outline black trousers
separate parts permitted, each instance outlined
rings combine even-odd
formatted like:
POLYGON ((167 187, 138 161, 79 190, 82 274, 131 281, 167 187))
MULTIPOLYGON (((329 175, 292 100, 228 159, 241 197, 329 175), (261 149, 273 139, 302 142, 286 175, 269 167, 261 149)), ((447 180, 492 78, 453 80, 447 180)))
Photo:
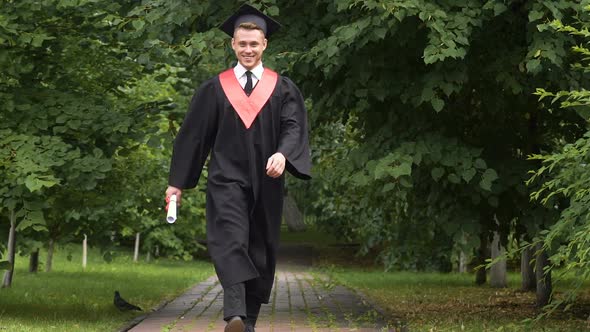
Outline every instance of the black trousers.
POLYGON ((243 282, 224 288, 224 320, 228 321, 235 316, 241 316, 247 326, 248 325, 255 326, 260 310, 261 304, 258 298, 255 294, 248 294, 248 287, 249 282, 243 282))

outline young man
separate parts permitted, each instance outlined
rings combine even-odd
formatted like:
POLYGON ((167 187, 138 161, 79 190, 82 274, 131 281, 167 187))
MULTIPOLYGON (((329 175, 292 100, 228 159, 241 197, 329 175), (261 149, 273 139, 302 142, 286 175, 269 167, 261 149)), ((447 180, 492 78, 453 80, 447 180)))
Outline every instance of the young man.
POLYGON ((232 37, 231 45, 239 62, 236 66, 203 83, 196 91, 182 126, 175 140, 166 198, 176 194, 180 203, 182 190, 196 186, 207 156, 211 153, 208 171, 206 212, 207 218, 207 245, 224 292, 224 318, 227 322, 225 332, 253 332, 261 304, 268 303, 275 273, 276 256, 279 239, 284 187, 284 170, 301 179, 311 179, 311 166, 306 113, 302 96, 292 81, 262 66, 262 57, 267 45, 267 38, 279 28, 279 24, 251 6, 244 5, 222 25, 221 29, 232 37))

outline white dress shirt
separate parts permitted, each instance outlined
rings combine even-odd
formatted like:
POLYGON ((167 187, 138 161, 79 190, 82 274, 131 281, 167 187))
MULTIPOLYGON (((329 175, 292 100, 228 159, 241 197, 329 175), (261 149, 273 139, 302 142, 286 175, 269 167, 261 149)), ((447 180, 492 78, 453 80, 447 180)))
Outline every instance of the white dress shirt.
MULTIPOLYGON (((234 72, 242 88, 244 88, 246 84, 247 80, 246 71, 248 71, 243 65, 239 63, 234 67, 234 72)), ((252 74, 252 87, 254 88, 258 82, 262 77, 264 69, 261 61, 261 63, 251 70, 252 74)))

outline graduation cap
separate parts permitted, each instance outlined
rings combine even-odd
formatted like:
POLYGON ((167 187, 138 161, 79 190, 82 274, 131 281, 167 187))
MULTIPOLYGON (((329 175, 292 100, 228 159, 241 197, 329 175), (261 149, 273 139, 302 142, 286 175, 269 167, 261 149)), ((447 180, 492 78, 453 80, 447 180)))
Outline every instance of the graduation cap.
POLYGON ((247 4, 244 4, 231 16, 223 23, 221 24, 220 29, 230 36, 233 37, 235 29, 242 23, 248 22, 256 24, 257 26, 261 28, 267 38, 280 28, 280 24, 257 9, 247 4))

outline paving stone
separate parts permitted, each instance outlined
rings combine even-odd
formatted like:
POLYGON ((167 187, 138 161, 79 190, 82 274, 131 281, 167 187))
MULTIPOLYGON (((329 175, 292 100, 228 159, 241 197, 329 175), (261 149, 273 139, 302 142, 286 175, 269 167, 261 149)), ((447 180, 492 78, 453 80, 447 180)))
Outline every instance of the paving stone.
MULTIPOLYGON (((357 332, 394 331, 386 328, 385 321, 376 310, 367 305, 358 295, 342 286, 327 288, 322 286, 324 281, 328 281, 327 276, 313 276, 301 268, 293 270, 279 267, 270 303, 262 306, 259 320, 256 328, 256 332, 296 332, 353 331, 357 332)), ((149 315, 129 331, 134 332, 204 332, 223 331, 225 324, 222 318, 223 304, 223 290, 216 278, 212 277, 195 286, 159 310, 149 315)))

